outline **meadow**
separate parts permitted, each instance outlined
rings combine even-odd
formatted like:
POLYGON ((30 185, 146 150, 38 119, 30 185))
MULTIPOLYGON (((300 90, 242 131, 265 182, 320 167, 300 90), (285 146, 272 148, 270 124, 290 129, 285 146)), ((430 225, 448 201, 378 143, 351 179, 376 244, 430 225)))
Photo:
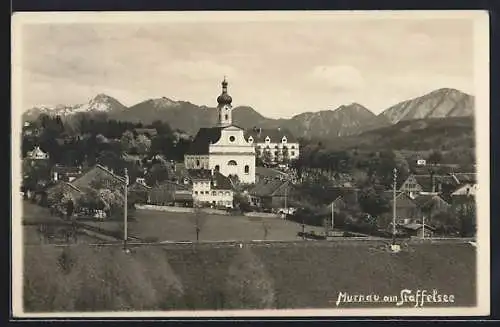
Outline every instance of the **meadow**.
MULTIPOLYGON (((38 246, 26 246, 24 261, 24 310, 31 312, 72 311, 151 310, 194 310, 316 308, 336 308, 335 303, 339 292, 391 295, 398 295, 402 289, 425 289, 455 296, 455 306, 473 306, 476 301, 475 248, 465 243, 409 243, 397 254, 386 251, 381 241, 357 241, 335 242, 308 241, 304 242, 264 243, 247 243, 242 246, 215 246, 207 244, 141 246, 134 248, 127 255, 120 247, 76 245, 68 247, 38 246)), ((354 304, 346 304, 338 308, 357 306, 354 304)), ((394 307, 394 304, 378 304, 385 307, 394 307)), ((443 307, 451 304, 436 304, 443 307)))

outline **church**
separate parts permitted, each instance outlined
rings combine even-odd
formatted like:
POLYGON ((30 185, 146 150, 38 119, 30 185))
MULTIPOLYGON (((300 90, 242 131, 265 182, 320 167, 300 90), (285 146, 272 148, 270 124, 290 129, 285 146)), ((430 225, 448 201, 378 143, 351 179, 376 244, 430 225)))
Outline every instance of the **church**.
POLYGON ((256 159, 255 146, 245 138, 245 130, 232 123, 232 97, 227 93, 228 83, 225 77, 222 83, 222 92, 217 98, 217 119, 216 126, 205 128, 200 128, 184 158, 184 162, 187 169, 208 170, 213 174, 217 172, 227 177, 237 177, 240 183, 250 184, 255 183, 255 173, 256 159))

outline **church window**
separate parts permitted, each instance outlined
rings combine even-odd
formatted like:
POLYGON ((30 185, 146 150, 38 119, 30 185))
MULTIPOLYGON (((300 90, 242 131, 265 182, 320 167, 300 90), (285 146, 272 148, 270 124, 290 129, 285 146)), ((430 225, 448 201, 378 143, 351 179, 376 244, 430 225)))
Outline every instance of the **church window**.
POLYGON ((229 115, 225 114, 225 120, 228 120, 228 116, 229 115))
POLYGON ((237 164, 235 160, 230 160, 228 163, 229 166, 236 166, 237 164))
POLYGON ((218 172, 220 171, 220 166, 218 165, 215 166, 215 171, 218 172))
POLYGON ((244 170, 245 174, 249 174, 249 165, 245 165, 244 170))
POLYGON ((295 154, 295 152, 293 151, 291 151, 291 155, 294 156, 295 154))
POLYGON ((278 146, 276 144, 275 149, 278 149, 278 146))
POLYGON ((266 143, 269 143, 270 142, 270 138, 268 137, 266 137, 265 140, 266 143))
POLYGON ((278 155, 278 151, 275 151, 274 154, 277 155, 278 155))
POLYGON ((230 142, 234 142, 235 141, 235 137, 234 136, 230 136, 229 139, 230 142))
POLYGON ((216 191, 212 191, 212 196, 216 196, 216 191))
POLYGON ((291 149, 295 149, 295 146, 293 145, 292 144, 291 149))
POLYGON ((193 192, 195 193, 196 196, 198 193, 198 191, 193 192))
POLYGON ((200 160, 196 160, 196 166, 200 166, 200 160))

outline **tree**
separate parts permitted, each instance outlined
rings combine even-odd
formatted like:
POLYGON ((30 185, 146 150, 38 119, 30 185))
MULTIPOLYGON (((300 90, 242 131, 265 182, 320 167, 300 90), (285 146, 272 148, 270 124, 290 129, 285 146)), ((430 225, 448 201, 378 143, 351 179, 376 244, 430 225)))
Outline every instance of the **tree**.
POLYGON ((136 146, 135 141, 135 139, 133 134, 131 131, 127 131, 123 133, 123 134, 120 141, 121 143, 122 150, 126 152, 130 151, 132 148, 136 146))
POLYGON ((263 164, 266 165, 267 165, 271 164, 273 160, 272 159, 271 151, 268 149, 264 149, 261 159, 263 164))
POLYGON ((268 222, 266 220, 262 220, 263 237, 264 240, 268 240, 267 239, 269 232, 270 227, 268 222))
POLYGON ((442 153, 439 151, 435 150, 429 155, 428 159, 429 163, 433 164, 437 164, 441 163, 443 156, 442 158, 442 153))
POLYGON ((169 179, 169 172, 167 167, 165 164, 157 163, 153 165, 153 166, 148 172, 145 177, 145 180, 146 184, 152 186, 167 180, 169 179))
POLYGON ((361 209, 365 212, 371 215, 376 217, 390 210, 390 205, 389 201, 382 196, 382 190, 378 189, 377 191, 375 187, 368 187, 362 190, 359 198, 361 209))
POLYGON ((150 139, 144 135, 138 135, 135 142, 135 146, 137 149, 138 154, 143 155, 147 154, 150 150, 151 146, 151 142, 152 143, 150 139))
POLYGON ((207 218, 205 214, 197 207, 194 208, 194 213, 190 215, 190 219, 195 229, 196 237, 196 241, 199 241, 199 235, 203 228, 205 224, 207 218))

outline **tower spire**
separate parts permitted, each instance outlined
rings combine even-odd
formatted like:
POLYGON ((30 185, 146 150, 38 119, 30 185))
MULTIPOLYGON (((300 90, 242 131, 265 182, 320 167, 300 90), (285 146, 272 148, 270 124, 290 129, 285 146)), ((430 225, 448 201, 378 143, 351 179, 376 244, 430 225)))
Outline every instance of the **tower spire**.
POLYGON ((218 107, 218 126, 227 126, 232 124, 232 119, 231 115, 232 107, 231 105, 232 101, 232 97, 228 94, 227 89, 228 83, 225 74, 224 78, 221 83, 222 87, 222 93, 217 97, 218 107))

